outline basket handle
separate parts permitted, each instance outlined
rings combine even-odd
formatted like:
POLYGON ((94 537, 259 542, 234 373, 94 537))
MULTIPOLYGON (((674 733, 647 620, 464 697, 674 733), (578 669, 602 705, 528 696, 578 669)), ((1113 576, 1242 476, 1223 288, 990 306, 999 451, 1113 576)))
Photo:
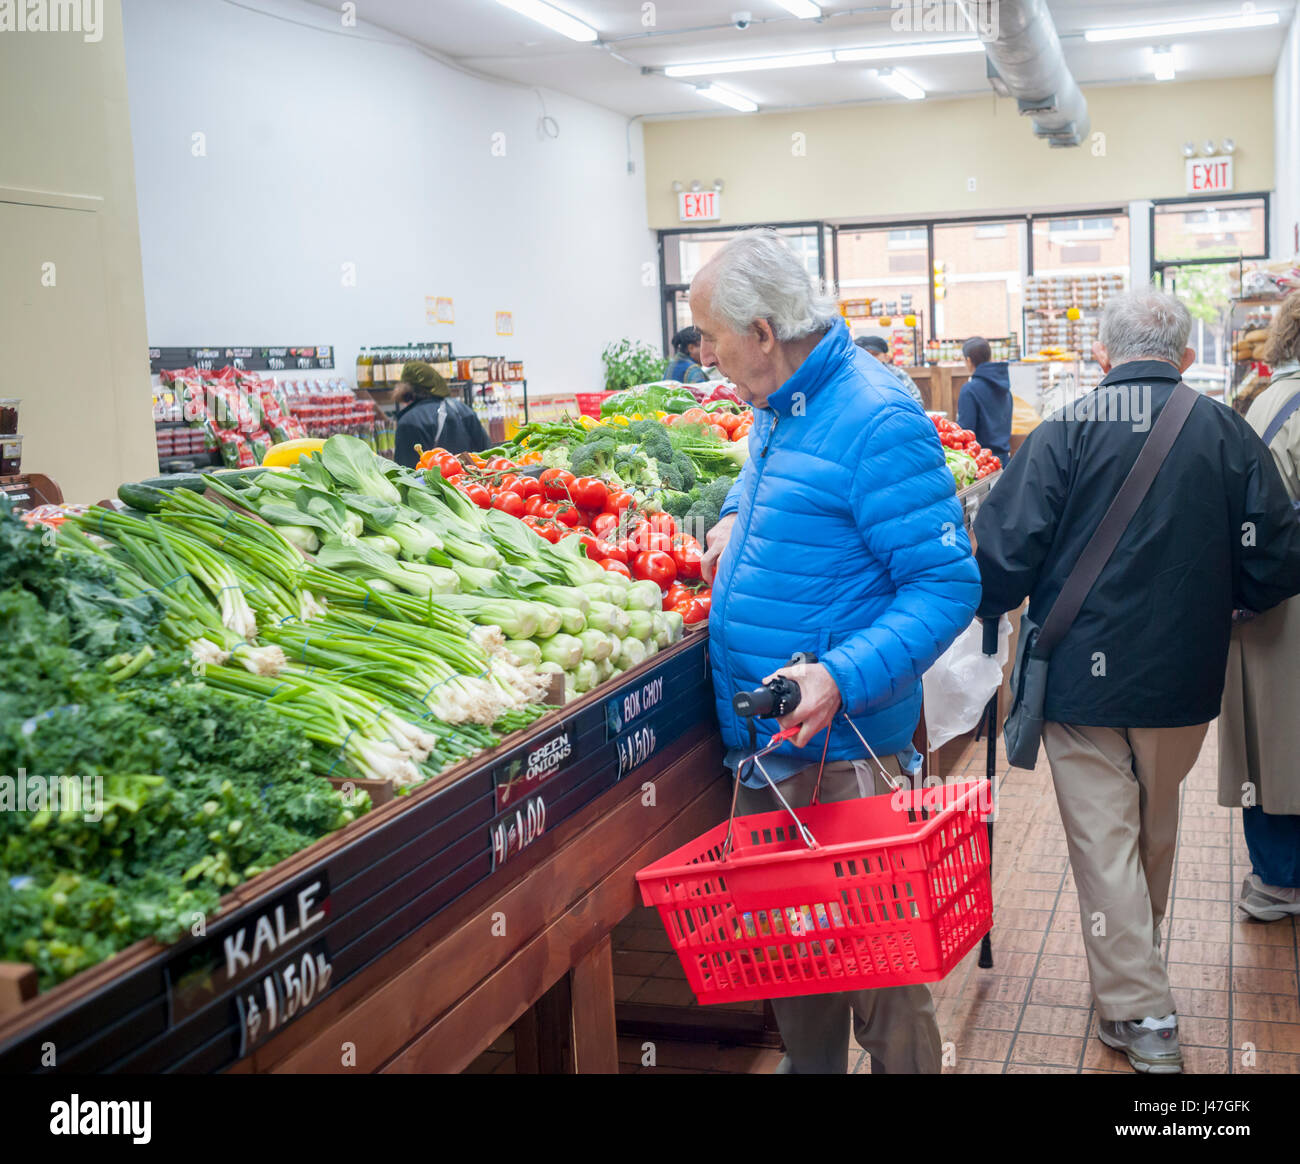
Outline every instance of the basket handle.
MULTIPOLYGON (((778 732, 772 736, 767 746, 751 758, 751 762, 756 766, 796 825, 801 837, 810 850, 819 848, 818 844, 808 828, 798 817, 779 789, 777 784, 763 766, 759 757, 797 734, 801 727, 797 725, 778 732)), ((728 830, 722 849, 722 859, 725 860, 731 851, 733 840, 735 813, 743 763, 738 767, 733 786, 733 794, 729 813, 728 830)))

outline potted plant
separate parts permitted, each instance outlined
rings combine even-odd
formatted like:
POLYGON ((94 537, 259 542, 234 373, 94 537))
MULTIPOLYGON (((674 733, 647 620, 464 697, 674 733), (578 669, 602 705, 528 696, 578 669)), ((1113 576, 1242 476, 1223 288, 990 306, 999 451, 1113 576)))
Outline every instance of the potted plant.
POLYGON ((608 344, 602 354, 605 371, 605 391, 617 391, 661 379, 665 370, 667 362, 650 344, 625 338, 619 341, 608 344))

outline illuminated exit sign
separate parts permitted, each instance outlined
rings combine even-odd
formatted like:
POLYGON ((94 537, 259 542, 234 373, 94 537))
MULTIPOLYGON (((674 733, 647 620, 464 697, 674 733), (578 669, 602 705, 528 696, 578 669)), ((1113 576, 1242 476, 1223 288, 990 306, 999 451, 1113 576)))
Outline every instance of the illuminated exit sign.
POLYGON ((683 192, 678 195, 680 221, 708 221, 719 220, 721 216, 719 192, 710 190, 698 192, 683 192))
POLYGON ((1200 194, 1229 192, 1233 190, 1233 159, 1229 157, 1211 157, 1213 158, 1189 159, 1186 163, 1186 193, 1191 194, 1200 194))

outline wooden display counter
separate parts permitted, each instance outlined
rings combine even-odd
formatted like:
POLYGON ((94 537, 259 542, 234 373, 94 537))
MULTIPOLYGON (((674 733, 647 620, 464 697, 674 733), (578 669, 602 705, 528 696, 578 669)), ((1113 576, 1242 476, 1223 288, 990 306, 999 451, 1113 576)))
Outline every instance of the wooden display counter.
POLYGON ((904 369, 921 390, 925 408, 930 411, 944 412, 951 419, 956 420, 958 396, 961 388, 971 376, 962 365, 926 365, 904 369))
POLYGON ((200 935, 168 947, 144 941, 33 999, 10 989, 18 1006, 0 1019, 0 1072, 457 1071, 561 982, 566 986, 565 1040, 544 1052, 575 1070, 617 1070, 609 934, 638 901, 634 872, 724 818, 729 804, 713 710, 705 633, 695 633, 630 672, 550 714, 496 748, 362 817, 236 889, 200 935))

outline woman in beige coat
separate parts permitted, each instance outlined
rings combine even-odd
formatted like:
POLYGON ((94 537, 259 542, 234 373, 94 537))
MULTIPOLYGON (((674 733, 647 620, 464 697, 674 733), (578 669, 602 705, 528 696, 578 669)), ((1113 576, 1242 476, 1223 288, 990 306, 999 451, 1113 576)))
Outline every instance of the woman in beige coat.
MULTIPOLYGON (((1244 807, 1243 825, 1253 870, 1242 886, 1241 909, 1264 922, 1300 913, 1300 595, 1234 627, 1219 725, 1219 804, 1244 807)), ((1300 291, 1286 298, 1270 330, 1263 357, 1273 370, 1270 386, 1251 403, 1245 418, 1268 445, 1294 504, 1300 499, 1300 291)))

